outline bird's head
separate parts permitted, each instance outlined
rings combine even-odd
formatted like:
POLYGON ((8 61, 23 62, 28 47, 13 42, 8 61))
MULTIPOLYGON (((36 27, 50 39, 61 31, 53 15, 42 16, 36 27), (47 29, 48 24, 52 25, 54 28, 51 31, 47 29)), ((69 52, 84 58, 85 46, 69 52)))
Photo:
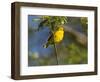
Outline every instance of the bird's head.
POLYGON ((65 29, 63 27, 59 27, 58 29, 59 31, 63 31, 65 29))

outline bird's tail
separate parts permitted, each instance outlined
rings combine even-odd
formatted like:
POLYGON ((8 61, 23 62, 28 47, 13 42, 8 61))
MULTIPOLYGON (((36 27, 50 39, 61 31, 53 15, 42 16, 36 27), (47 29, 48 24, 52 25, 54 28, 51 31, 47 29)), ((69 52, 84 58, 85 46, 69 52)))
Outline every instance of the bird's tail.
POLYGON ((48 42, 44 44, 43 47, 46 48, 49 46, 48 42))

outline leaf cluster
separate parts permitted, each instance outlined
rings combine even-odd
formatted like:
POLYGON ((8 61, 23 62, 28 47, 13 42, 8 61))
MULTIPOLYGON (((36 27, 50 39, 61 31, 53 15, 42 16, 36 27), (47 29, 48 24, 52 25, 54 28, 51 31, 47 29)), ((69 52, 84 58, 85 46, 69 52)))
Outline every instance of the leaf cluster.
POLYGON ((39 29, 37 30, 43 29, 41 28, 47 27, 52 31, 54 31, 59 28, 57 27, 63 25, 67 23, 67 17, 63 16, 42 16, 41 19, 41 21, 39 25, 39 29))

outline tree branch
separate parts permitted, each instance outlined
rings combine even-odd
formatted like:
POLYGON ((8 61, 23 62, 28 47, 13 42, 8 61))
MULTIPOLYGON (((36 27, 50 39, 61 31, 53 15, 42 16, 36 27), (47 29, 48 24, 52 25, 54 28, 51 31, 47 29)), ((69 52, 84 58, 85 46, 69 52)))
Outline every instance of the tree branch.
POLYGON ((86 35, 79 32, 75 30, 70 27, 66 26, 63 26, 65 27, 64 30, 68 33, 73 34, 71 35, 75 36, 76 39, 78 43, 82 44, 83 46, 87 46, 87 36, 86 35))

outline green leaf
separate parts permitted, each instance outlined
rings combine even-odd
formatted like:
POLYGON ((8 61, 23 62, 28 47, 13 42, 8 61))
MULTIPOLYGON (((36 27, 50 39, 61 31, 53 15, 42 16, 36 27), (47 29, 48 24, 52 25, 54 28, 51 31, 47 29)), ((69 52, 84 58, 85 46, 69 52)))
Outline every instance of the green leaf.
POLYGON ((36 18, 31 20, 34 22, 37 22, 41 20, 38 18, 36 18))

